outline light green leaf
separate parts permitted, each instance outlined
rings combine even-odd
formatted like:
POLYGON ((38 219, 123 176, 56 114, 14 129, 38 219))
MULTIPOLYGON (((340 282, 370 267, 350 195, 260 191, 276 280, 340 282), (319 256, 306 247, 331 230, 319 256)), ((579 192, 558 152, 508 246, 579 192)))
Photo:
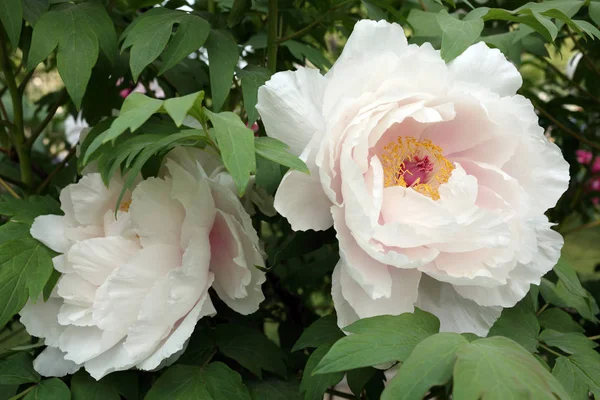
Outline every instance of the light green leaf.
POLYGON ((245 191, 250 178, 250 174, 256 170, 256 164, 254 152, 254 136, 253 131, 247 128, 237 115, 231 112, 215 113, 205 110, 206 114, 212 123, 217 141, 218 146, 220 150, 224 165, 231 175, 236 185, 239 196, 243 195, 245 191))
POLYGON ((26 400, 71 400, 71 394, 67 385, 57 378, 52 378, 50 379, 44 380, 39 384, 32 390, 22 399, 26 400))
POLYGON ((318 347, 324 344, 332 344, 340 338, 344 337, 343 333, 337 325, 337 319, 335 314, 331 314, 317 320, 308 327, 302 334, 293 347, 292 352, 304 349, 310 347, 318 347))
POLYGON ((596 1, 591 1, 589 4, 589 15, 593 22, 598 26, 600 26, 600 2, 596 1))
POLYGON ((218 112, 222 107, 231 88, 235 67, 239 59, 239 51, 235 39, 227 31, 211 30, 205 45, 208 53, 211 93, 213 104, 213 111, 218 112))
POLYGON ((437 16, 437 20, 443 33, 442 38, 441 56, 446 62, 450 62, 470 46, 476 42, 480 35, 485 24, 481 18, 476 18, 462 21, 449 15, 446 11, 442 11, 437 16))
POLYGON ((27 383, 38 382, 41 380, 40 375, 33 369, 33 359, 29 353, 21 352, 10 357, 0 361, 0 385, 19 385, 27 383))
POLYGON ((166 370, 152 387, 146 396, 144 400, 162 400, 166 399, 189 400, 251 400, 248 390, 242 383, 240 375, 222 363, 214 362, 204 367, 176 365, 166 370))
POLYGON ((421 400, 432 386, 442 385, 449 381, 451 377, 457 351, 469 341, 457 333, 437 333, 425 339, 417 345, 384 391, 381 400, 421 400))
POLYGON ((557 347, 567 353, 572 354, 584 353, 590 351, 599 345, 594 342, 595 341, 590 340, 583 334, 575 332, 562 333, 551 329, 545 329, 540 336, 540 340, 553 347, 557 347))
POLYGON ((580 29, 593 39, 596 38, 596 39, 600 39, 600 31, 599 29, 588 22, 583 20, 572 20, 573 23, 580 29))
POLYGON ((588 400, 588 386, 585 374, 566 357, 557 357, 552 373, 570 395, 572 400, 588 400))
POLYGON ((453 398, 461 400, 497 400, 534 398, 538 400, 568 400, 569 396, 557 380, 526 350, 510 339, 502 337, 494 337, 476 340, 468 344, 461 346, 457 353, 457 358, 454 368, 453 398))
POLYGON ((164 101, 163 107, 171 117, 175 123, 178 127, 182 124, 189 110, 196 104, 197 104, 199 108, 204 96, 204 92, 201 91, 184 96, 180 97, 171 98, 164 101))
POLYGON ((71 378, 71 384, 72 400, 120 400, 119 392, 104 379, 97 381, 91 377, 90 377, 88 373, 83 371, 79 371, 71 378))
POLYGON ((6 32, 12 45, 15 49, 18 47, 22 24, 23 12, 21 0, 2 0, 0 3, 0 21, 6 32))
POLYGON ((299 393, 299 385, 298 381, 286 381, 270 379, 269 380, 257 381, 250 381, 246 383, 250 391, 252 400, 301 400, 302 398, 299 393))
POLYGON ((42 14, 49 10, 49 4, 48 0, 22 0, 23 10, 23 17, 32 27, 35 26, 42 14))
POLYGON ((314 374, 316 368, 330 349, 331 345, 325 344, 318 347, 310 356, 305 366, 300 387, 300 392, 304 394, 304 400, 323 400, 323 395, 328 388, 337 384, 341 381, 344 376, 344 372, 337 372, 322 374, 314 374))
POLYGON ((286 367, 283 361, 283 354, 280 348, 266 337, 263 333, 255 330, 233 324, 227 324, 218 326, 214 336, 217 346, 222 354, 235 360, 258 377, 262 378, 262 370, 269 371, 286 378, 286 367))
POLYGON ((0 215, 11 217, 11 221, 20 223, 31 224, 36 217, 40 215, 51 214, 60 214, 60 204, 53 198, 49 196, 31 196, 25 200, 13 198, 12 196, 2 196, 0 203, 0 215))
POLYGON ((437 13, 423 11, 415 8, 411 10, 407 20, 414 32, 414 36, 427 37, 441 37, 443 33, 437 19, 437 13))
POLYGON ((500 317, 493 325, 489 332, 488 337, 497 336, 505 336, 515 341, 525 348, 532 354, 537 350, 540 327, 537 317, 534 312, 526 307, 523 301, 511 308, 504 309, 500 317))
POLYGON ((591 392, 593 392, 596 397, 600 396, 600 367, 600 354, 596 351, 587 351, 587 352, 575 354, 569 357, 569 360, 577 367, 581 370, 585 377, 585 379, 591 392))
POLYGON ((308 168, 302 160, 288 151, 289 147, 284 143, 276 139, 268 137, 259 137, 255 139, 255 150, 257 154, 265 158, 298 171, 303 172, 308 174, 309 172, 308 168))
POLYGON ((558 308, 551 308, 546 310, 539 315, 538 320, 541 326, 546 329, 551 329, 560 332, 583 332, 585 331, 583 327, 575 321, 572 318, 568 313, 558 308))
POLYGON ((363 319, 356 322, 343 329, 354 334, 345 337, 336 342, 317 367, 314 373, 325 373, 349 370, 362 367, 371 366, 393 361, 405 361, 418 343, 435 333, 439 330, 439 320, 433 315, 417 309, 412 313, 405 313, 398 316, 381 316, 363 319))
POLYGON ((271 76, 270 72, 266 69, 258 66, 248 65, 244 69, 236 71, 241 79, 241 83, 245 110, 248 116, 248 125, 250 126, 257 120, 259 116, 256 109, 258 88, 264 84, 271 76))

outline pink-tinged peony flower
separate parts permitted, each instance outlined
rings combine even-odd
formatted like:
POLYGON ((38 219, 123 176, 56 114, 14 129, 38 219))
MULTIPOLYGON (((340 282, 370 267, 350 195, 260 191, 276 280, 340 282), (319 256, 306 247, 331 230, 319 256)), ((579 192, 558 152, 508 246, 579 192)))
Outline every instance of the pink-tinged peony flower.
POLYGON ((98 173, 87 174, 77 183, 66 187, 59 195, 64 216, 49 215, 36 218, 30 232, 34 237, 61 254, 53 259, 55 268, 63 274, 48 301, 29 302, 21 312, 21 321, 32 335, 44 338, 47 347, 34 362, 35 369, 44 376, 61 376, 72 373, 83 366, 94 378, 99 379, 110 372, 134 367, 150 370, 174 361, 183 350, 198 320, 216 313, 207 291, 212 286, 223 302, 242 315, 254 312, 264 298, 261 288, 266 276, 255 265, 264 266, 256 232, 235 193, 212 178, 220 165, 205 152, 179 148, 168 154, 161 178, 145 179, 126 195, 115 217, 114 207, 122 187, 122 180, 116 176, 106 188, 98 173))
POLYGON ((594 161, 591 168, 592 173, 599 173, 600 171, 600 157, 596 157, 594 160, 594 161))
POLYGON ((284 177, 275 198, 275 208, 288 219, 294 230, 322 230, 335 226, 342 256, 334 271, 332 294, 341 328, 358 319, 377 315, 410 312, 417 306, 438 316, 443 331, 470 332, 484 336, 505 307, 514 306, 557 262, 563 241, 544 215, 566 189, 569 181, 568 166, 558 147, 548 141, 529 100, 515 94, 522 82, 519 72, 497 49, 489 49, 483 42, 473 45, 448 65, 430 44, 409 45, 399 25, 365 20, 357 23, 338 61, 324 77, 315 69, 301 68, 296 71, 277 73, 259 90, 257 106, 268 134, 285 142, 308 164, 311 175, 291 171, 284 177))
POLYGON ((576 150, 576 158, 579 163, 585 165, 589 164, 592 160, 593 156, 591 151, 587 150, 580 149, 576 150))

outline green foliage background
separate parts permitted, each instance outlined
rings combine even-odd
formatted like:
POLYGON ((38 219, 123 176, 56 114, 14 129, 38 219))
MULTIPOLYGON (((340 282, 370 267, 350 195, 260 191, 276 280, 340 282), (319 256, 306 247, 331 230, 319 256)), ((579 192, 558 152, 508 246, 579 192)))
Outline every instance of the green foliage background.
POLYGON ((0 209, 0 400, 20 398, 50 400, 107 399, 318 400, 330 395, 352 399, 587 399, 600 396, 599 312, 600 288, 600 215, 592 182, 599 178, 591 166, 578 163, 576 150, 589 150, 593 158, 600 155, 600 1, 596 0, 328 0, 88 0, 0 0, 0 182, 3 195, 0 209), (130 371, 114 373, 97 382, 82 371, 64 378, 43 379, 32 367, 32 359, 44 346, 37 338, 29 337, 16 316, 27 300, 49 295, 58 278, 50 260, 55 254, 28 235, 35 216, 58 212, 57 194, 90 162, 97 161, 106 183, 118 170, 153 175, 163 155, 175 146, 210 146, 218 150, 242 197, 253 175, 258 189, 272 195, 287 168, 307 171, 304 163, 289 153, 285 144, 267 137, 259 120, 257 135, 250 128, 257 120, 257 90, 274 72, 305 64, 326 72, 339 55, 356 21, 366 18, 399 22, 412 43, 431 42, 448 62, 478 40, 500 49, 520 69, 525 81, 520 93, 532 101, 543 125, 571 165, 571 185, 549 216, 566 239, 560 263, 515 308, 505 310, 486 338, 440 332, 437 318, 425 312, 360 320, 345 329, 353 334, 345 336, 336 325, 330 293, 330 276, 339 256, 334 232, 292 232, 287 221, 261 208, 252 218, 268 253, 266 299, 257 313, 246 317, 233 313, 215 298, 218 315, 199 323, 183 356, 172 366, 157 372, 130 371), (77 158, 75 145, 67 140, 62 122, 69 116, 80 116, 92 127, 77 158), (387 383, 382 367, 398 369, 396 376, 387 383), (162 100, 151 88, 155 81, 166 94, 162 100), (188 114, 201 123, 193 128, 184 123, 188 114), (122 97, 138 84, 147 91, 122 97), (342 393, 336 385, 345 377, 349 390, 342 393))

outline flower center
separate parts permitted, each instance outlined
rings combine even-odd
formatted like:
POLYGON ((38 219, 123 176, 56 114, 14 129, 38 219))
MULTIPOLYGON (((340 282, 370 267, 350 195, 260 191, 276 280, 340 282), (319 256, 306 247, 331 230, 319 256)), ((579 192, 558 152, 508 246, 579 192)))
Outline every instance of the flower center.
POLYGON ((128 212, 131 204, 132 202, 132 200, 127 200, 129 201, 122 201, 119 207, 119 210, 124 212, 128 212))
POLYGON ((384 187, 396 186, 409 187, 422 194, 436 200, 440 198, 438 189, 440 185, 447 182, 454 168, 453 164, 442 155, 442 149, 428 140, 419 141, 412 137, 400 137, 395 141, 391 142, 384 146, 382 155, 380 157, 384 173, 384 187))

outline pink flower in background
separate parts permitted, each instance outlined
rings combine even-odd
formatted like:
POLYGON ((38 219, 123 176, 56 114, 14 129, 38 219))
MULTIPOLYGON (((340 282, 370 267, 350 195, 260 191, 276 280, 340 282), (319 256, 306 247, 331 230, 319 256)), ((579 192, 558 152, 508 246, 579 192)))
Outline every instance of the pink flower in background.
POLYGON ((442 331, 471 332, 484 336, 505 307, 513 307, 557 262, 563 242, 544 214, 568 188, 569 168, 558 147, 546 138, 530 101, 516 93, 523 82, 518 71, 497 49, 491 49, 480 41, 447 65, 429 43, 409 46, 400 25, 364 20, 357 23, 339 59, 325 76, 310 68, 277 73, 258 91, 258 108, 268 135, 282 140, 305 161, 311 173, 287 172, 275 196, 275 208, 287 218, 294 230, 324 230, 334 226, 340 245, 340 258, 332 277, 332 293, 340 328, 361 318, 410 312, 417 306, 439 317, 442 331))
POLYGON ((593 155, 591 151, 587 150, 579 149, 580 150, 576 150, 576 158, 579 163, 585 165, 589 164, 592 160, 593 155))

